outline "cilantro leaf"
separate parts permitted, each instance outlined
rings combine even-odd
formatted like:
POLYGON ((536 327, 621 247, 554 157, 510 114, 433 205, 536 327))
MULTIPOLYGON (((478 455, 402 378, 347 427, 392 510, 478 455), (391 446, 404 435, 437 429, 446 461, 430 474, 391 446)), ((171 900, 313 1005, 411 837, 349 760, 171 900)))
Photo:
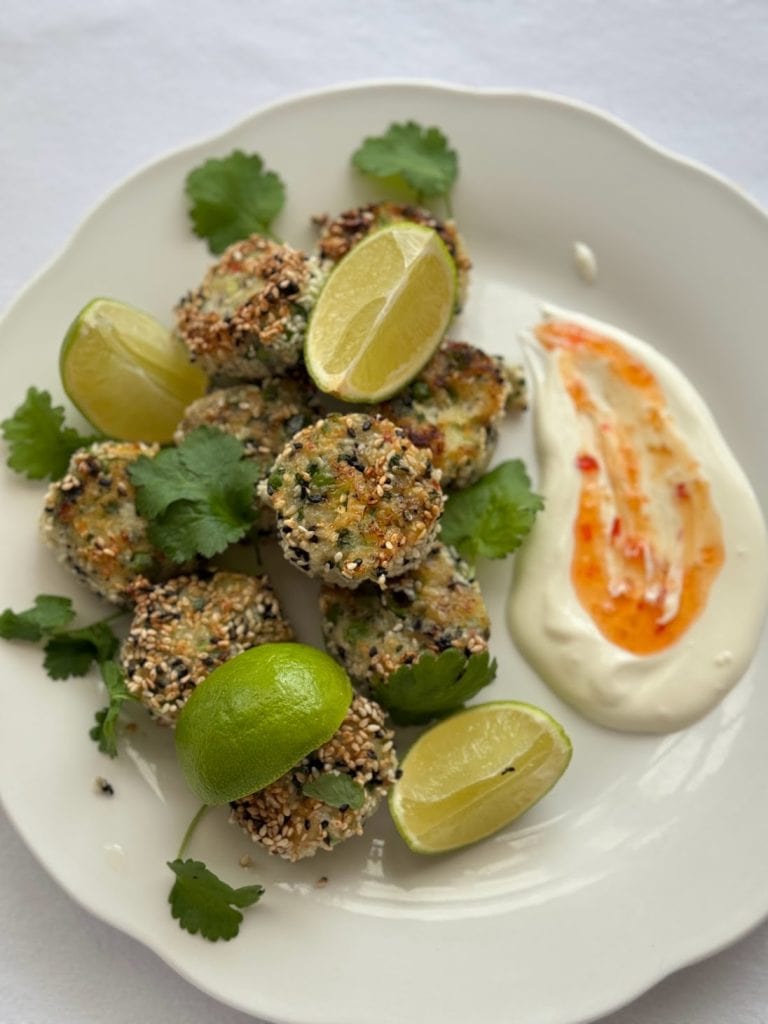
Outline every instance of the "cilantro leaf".
POLYGON ((90 737, 98 744, 98 749, 102 752, 113 758, 117 756, 117 721, 124 702, 134 698, 125 685, 124 676, 120 667, 114 660, 108 660, 100 663, 101 675, 107 689, 109 702, 108 706, 95 713, 96 725, 91 728, 89 732, 90 737))
POLYGON ((188 174, 185 184, 185 190, 190 203, 189 211, 195 233, 200 237, 207 239, 210 251, 217 254, 222 252, 227 246, 254 233, 269 234, 270 225, 285 204, 285 190, 282 181, 274 172, 264 170, 262 157, 236 150, 224 158, 208 160, 188 174))
POLYGON ((261 475, 256 462, 246 459, 243 444, 230 435, 210 427, 198 427, 176 448, 163 450, 154 458, 140 457, 128 470, 136 489, 137 510, 150 521, 149 536, 152 542, 174 561, 183 563, 198 554, 209 557, 219 553, 246 534, 257 518, 255 487, 261 475))
POLYGON ((45 646, 44 666, 50 678, 61 679, 84 675, 91 667, 94 662, 101 664, 112 658, 116 652, 119 645, 118 639, 106 622, 101 621, 85 627, 70 630, 58 631, 51 636, 45 646))
POLYGON ((456 711, 467 701, 495 678, 497 667, 495 660, 491 661, 487 652, 466 656, 456 648, 450 648, 437 655, 426 652, 415 664, 401 666, 386 679, 375 683, 372 688, 374 699, 387 709, 396 725, 410 725, 421 724, 456 711))
POLYGON ((47 595, 39 595, 35 598, 33 607, 19 613, 6 608, 0 615, 0 639, 18 639, 37 642, 44 636, 68 624, 75 617, 70 598, 47 595))
POLYGON ((302 795, 319 800, 330 806, 342 809, 350 808, 357 811, 364 803, 364 788, 347 775, 331 772, 327 772, 313 778, 308 779, 302 786, 302 795))
POLYGON ((30 479, 59 478, 65 474, 71 456, 77 449, 93 442, 97 437, 80 435, 75 429, 64 426, 64 409, 60 406, 53 406, 50 393, 30 387, 23 402, 11 416, 0 423, 0 428, 5 439, 9 443, 10 453, 6 461, 9 467, 30 479))
POLYGON ((441 541, 456 548, 471 561, 478 555, 490 558, 503 558, 518 547, 533 525, 536 515, 544 506, 542 498, 530 490, 530 479, 521 460, 508 460, 480 478, 476 483, 465 489, 450 495, 441 519, 441 541))
POLYGON ((447 196, 458 175, 458 155, 449 147, 447 137, 436 127, 424 128, 412 120, 405 123, 393 123, 382 136, 365 138, 359 149, 353 154, 352 163, 362 172, 377 178, 399 177, 417 193, 417 197, 447 196))
POLYGON ((261 885, 244 886, 236 889, 221 880, 200 861, 189 859, 183 861, 178 858, 166 863, 177 877, 168 896, 172 916, 179 921, 180 926, 192 934, 200 932, 203 937, 213 942, 220 939, 229 940, 237 935, 243 916, 238 908, 246 908, 256 903, 265 891, 261 885))

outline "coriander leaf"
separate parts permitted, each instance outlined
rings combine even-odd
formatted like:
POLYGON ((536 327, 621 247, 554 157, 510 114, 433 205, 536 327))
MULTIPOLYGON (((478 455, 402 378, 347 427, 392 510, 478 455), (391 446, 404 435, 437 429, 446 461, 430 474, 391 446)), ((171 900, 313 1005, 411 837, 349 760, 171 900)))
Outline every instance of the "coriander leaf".
POLYGON ((44 636, 68 624, 75 617, 70 598, 47 595, 39 595, 35 598, 33 607, 20 613, 14 612, 10 609, 5 609, 0 616, 0 637, 4 639, 18 639, 36 642, 44 636))
POLYGON ((509 460, 501 464, 469 487, 450 495, 441 518, 441 541, 456 548, 470 561, 479 555, 490 558, 503 558, 518 547, 533 525, 536 513, 544 507, 542 498, 531 491, 529 479, 522 460, 509 460))
POLYGON ((114 657, 120 642, 106 622, 101 621, 89 626, 76 629, 56 632, 48 641, 45 646, 44 666, 49 676, 55 679, 62 679, 74 676, 82 676, 90 669, 93 662, 102 663, 114 657))
POLYGON ((91 728, 89 732, 90 737, 97 743, 100 751, 113 758, 117 756, 117 734, 116 727, 118 718, 124 702, 133 698, 125 685, 124 676, 120 667, 113 659, 101 663, 100 667, 102 677, 107 689, 109 705, 96 713, 96 725, 91 728))
POLYGON ((372 690, 374 699, 387 709, 396 725, 421 724, 455 711, 496 677, 496 660, 490 661, 487 652, 466 656, 454 647, 436 655, 426 652, 414 665, 405 665, 391 673, 389 677, 374 684, 372 690))
POLYGON ((449 148, 448 141, 444 134, 436 127, 424 128, 412 120, 405 123, 393 123, 382 136, 365 138, 359 149, 353 154, 352 162, 359 170, 376 178, 400 177, 421 197, 446 196, 455 182, 458 172, 458 157, 455 151, 449 148))
POLYGON ((229 245, 254 233, 269 234, 270 225, 285 204, 285 190, 282 181, 274 172, 264 171, 262 157, 236 150, 224 158, 208 160, 188 174, 185 185, 186 194, 190 203, 189 212, 195 233, 206 240, 212 253, 220 253, 229 245))
POLYGON ((342 809, 350 808, 356 810, 363 806, 364 800, 364 792, 363 787, 348 776, 332 772, 328 772, 309 779, 302 785, 302 795, 319 800, 330 806, 342 809))
POLYGON ((162 519, 151 525, 149 531, 150 540, 172 560, 178 563, 186 561, 198 554, 208 558, 223 551, 231 544, 241 539, 252 524, 250 505, 246 505, 239 514, 224 501, 218 501, 212 496, 211 502, 206 506, 200 503, 177 502, 163 515, 162 519))
POLYGON ((23 402, 10 417, 0 423, 4 438, 9 444, 10 452, 7 462, 9 467, 31 479, 57 479, 65 474, 71 456, 77 449, 93 442, 97 438, 82 436, 75 429, 64 426, 64 408, 52 405, 50 393, 30 387, 23 402))
POLYGON ((173 502, 180 500, 196 500, 200 494, 198 482, 189 478, 186 472, 177 448, 168 448, 160 451, 153 459, 142 455, 129 466, 128 473, 136 489, 135 503, 138 513, 147 519, 152 520, 162 515, 173 502))
POLYGON ((150 521, 149 539, 175 562, 184 562, 199 554, 209 557, 220 552, 246 534, 257 518, 255 487, 261 475, 256 462, 246 459, 243 444, 230 435, 210 427, 200 427, 190 433, 179 447, 162 451, 153 459, 141 457, 128 469, 136 490, 137 510, 150 521))
POLYGON ((265 891, 261 885, 244 886, 236 889, 221 880, 200 861, 177 859, 167 864, 177 877, 169 894, 172 916, 179 921, 180 926, 192 934, 200 932, 203 937, 214 942, 220 939, 229 940, 237 935, 243 916, 237 908, 246 908, 256 903, 265 891))

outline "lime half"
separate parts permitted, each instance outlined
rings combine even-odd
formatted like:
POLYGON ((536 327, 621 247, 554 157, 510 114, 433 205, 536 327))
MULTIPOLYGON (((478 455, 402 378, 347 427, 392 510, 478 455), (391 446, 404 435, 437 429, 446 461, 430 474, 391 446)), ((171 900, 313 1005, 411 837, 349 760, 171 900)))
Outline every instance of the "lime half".
POLYGON ((91 424, 106 435, 119 439, 170 442, 186 407, 205 393, 207 382, 205 375, 190 363, 184 344, 149 314, 116 300, 98 297, 84 307, 74 320, 63 341, 60 354, 60 370, 63 386, 70 399, 91 424))
POLYGON ((506 826, 543 797, 562 775, 571 760, 572 744, 561 726, 549 714, 529 704, 508 701, 481 704, 454 715, 428 730, 415 742, 402 763, 402 775, 389 794, 389 807, 398 831, 413 851, 428 854, 441 853, 479 841, 506 826))
POLYGON ((347 401, 376 402, 395 394, 421 370, 441 341, 451 319, 456 299, 456 266, 448 250, 434 229, 403 221, 377 231, 355 246, 338 264, 325 285, 310 320, 305 348, 305 359, 309 372, 320 389, 347 401))
POLYGON ((204 803, 217 804, 239 799, 266 787, 299 762, 307 754, 324 744, 337 731, 352 701, 352 687, 346 672, 327 653, 300 643, 269 643, 250 649, 219 666, 193 691, 180 713, 175 732, 176 750, 187 784, 204 803))

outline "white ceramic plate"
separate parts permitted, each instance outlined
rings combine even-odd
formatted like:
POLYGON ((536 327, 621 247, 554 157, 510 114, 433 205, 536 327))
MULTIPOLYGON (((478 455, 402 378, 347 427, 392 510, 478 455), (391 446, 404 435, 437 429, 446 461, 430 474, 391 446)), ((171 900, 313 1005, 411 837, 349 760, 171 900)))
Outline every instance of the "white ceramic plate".
MULTIPOLYGON (((542 705, 562 721, 575 741, 573 765, 557 788, 517 825, 475 848, 434 860, 409 854, 382 810, 362 839, 293 867, 258 854, 221 811, 207 817, 190 851, 236 885, 262 880, 269 894, 247 917, 237 941, 212 945, 181 931, 167 909, 171 859, 195 807, 176 771, 170 736, 142 719, 117 762, 105 760, 85 735, 102 697, 95 679, 54 683, 40 670, 40 653, 23 645, 2 644, 0 787, 5 807, 33 851, 64 888, 92 912, 145 943, 194 984, 225 1002, 270 1020, 309 1024, 383 1024, 389 1022, 576 1024, 626 1002, 666 974, 731 942, 768 913, 768 819, 762 812, 768 757, 765 735, 768 689, 756 683, 768 670, 766 636, 752 669, 720 707, 696 727, 665 738, 620 735, 587 724, 549 692, 515 653, 506 630, 504 610, 511 565, 484 564, 480 580, 492 613, 499 678, 486 697, 516 697, 542 705), (107 776, 116 790, 112 800, 94 795, 94 776, 107 776), (257 856, 249 871, 237 863, 249 851, 257 856)), ((462 157, 454 208, 477 266, 469 305, 453 334, 515 358, 515 330, 534 313, 533 294, 614 322, 652 341, 684 369, 708 400, 765 506, 768 489, 764 442, 768 429, 763 374, 755 372, 763 325, 768 219, 727 183, 654 147, 612 120, 568 102, 530 94, 478 92, 409 82, 330 90, 271 107, 224 135, 163 159, 117 188, 88 219, 65 251, 21 296, 0 326, 0 412, 9 413, 32 383, 61 397, 56 364, 57 345, 74 313, 95 294, 119 296, 169 321, 172 304, 200 275, 210 257, 188 228, 182 185, 186 172, 205 158, 239 147, 260 152, 287 182, 288 203, 276 230, 295 244, 311 244, 310 213, 341 210, 376 193, 350 169, 349 156, 364 136, 406 117, 443 127, 462 157), (575 274, 571 250, 576 239, 589 243, 599 262, 599 281, 590 287, 575 274)), ((42 489, 4 471, 0 480, 6 540, 0 606, 26 607, 37 592, 70 594, 87 617, 99 607, 36 541, 42 489)), ((304 640, 320 640, 303 576, 284 570, 279 583, 304 640)), ((533 458, 529 421, 507 426, 497 455, 533 458)))

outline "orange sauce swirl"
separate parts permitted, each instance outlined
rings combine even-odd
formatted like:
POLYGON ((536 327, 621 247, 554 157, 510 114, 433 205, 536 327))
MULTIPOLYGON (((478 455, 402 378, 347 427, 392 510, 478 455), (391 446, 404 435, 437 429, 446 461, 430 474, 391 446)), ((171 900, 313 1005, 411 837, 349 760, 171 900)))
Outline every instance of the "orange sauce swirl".
POLYGON ((651 371, 617 341, 579 325, 561 320, 550 320, 536 327, 537 340, 557 357, 557 368, 579 418, 580 448, 573 470, 581 476, 580 499, 575 521, 571 578, 577 597, 603 635, 617 646, 638 655, 652 655, 676 643, 702 612, 725 557, 722 525, 699 465, 674 425, 663 391, 651 371))

